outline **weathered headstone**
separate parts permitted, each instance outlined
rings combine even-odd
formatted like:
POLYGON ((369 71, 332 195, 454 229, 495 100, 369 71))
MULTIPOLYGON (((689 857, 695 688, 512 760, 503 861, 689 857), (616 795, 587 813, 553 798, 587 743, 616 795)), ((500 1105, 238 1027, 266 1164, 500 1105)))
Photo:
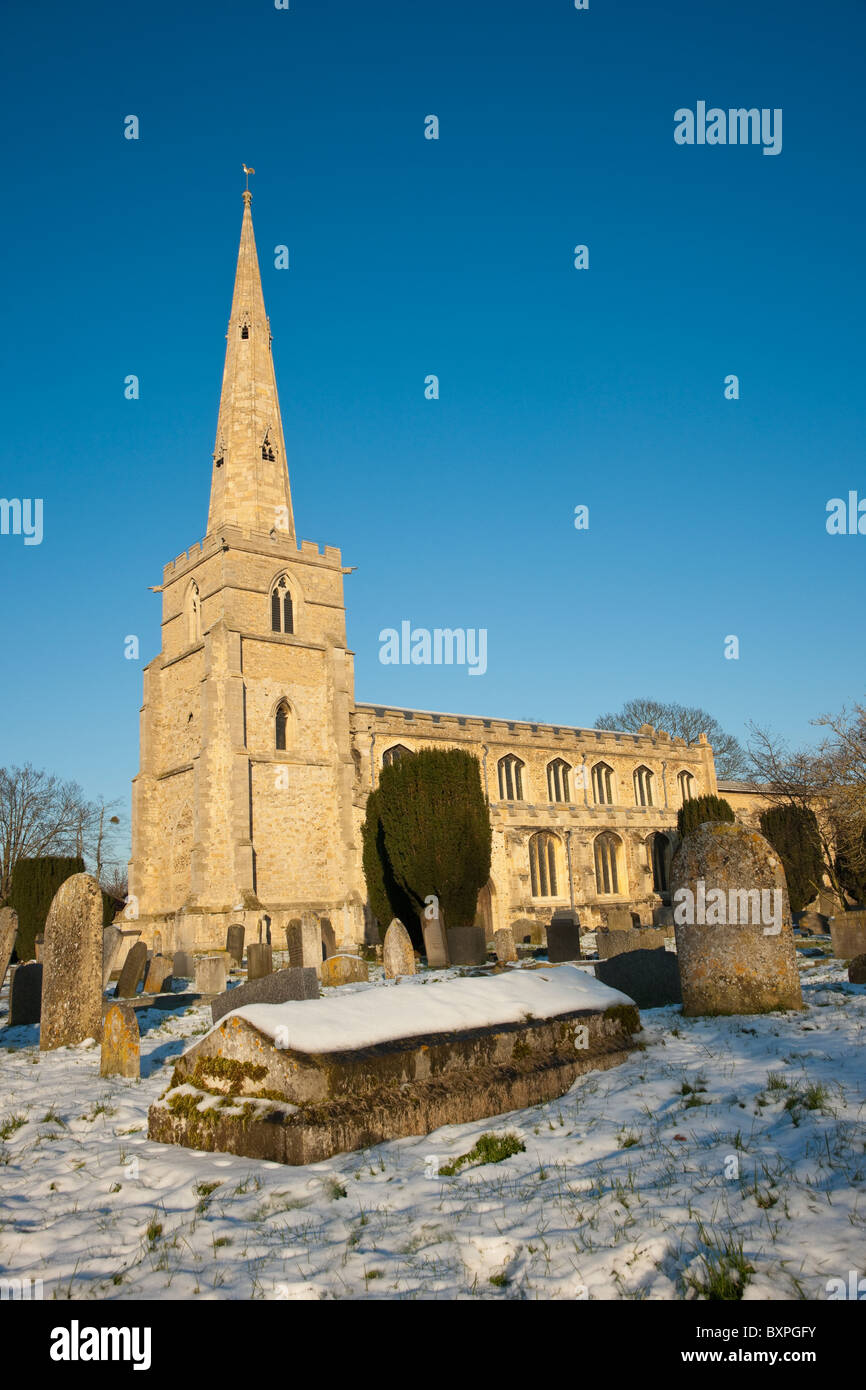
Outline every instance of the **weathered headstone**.
POLYGON ((247 977, 250 981, 262 978, 273 973, 272 947, 264 942, 251 943, 247 948, 247 977))
POLYGON ((298 968, 291 967, 222 991, 211 1002, 212 1019, 215 1024, 223 1015, 247 1004, 262 1003, 278 1004, 293 1000, 318 999, 320 994, 317 976, 314 967, 298 968))
POLYGON ((680 1003, 682 999, 676 954, 662 947, 653 949, 636 949, 619 953, 598 963, 595 970, 596 978, 604 984, 621 991, 630 997, 641 1009, 661 1007, 680 1003))
POLYGON ((674 925, 673 908, 667 905, 660 905, 653 908, 653 925, 657 927, 669 928, 672 930, 674 925))
POLYGON ((100 1071, 101 1076, 112 1076, 116 1075, 137 1079, 140 1075, 140 1035, 135 1010, 129 1006, 113 1004, 107 1011, 103 1020, 103 1028, 100 1071))
POLYGON ((855 910, 837 914, 830 919, 830 929, 834 956, 841 959, 850 959, 866 951, 866 910, 855 910))
POLYGON ((55 894, 46 921, 40 1040, 40 1050, 49 1050, 78 1043, 87 1038, 100 1039, 102 1023, 102 895, 98 882, 91 876, 81 872, 65 880, 55 894))
POLYGON ((384 938, 383 961, 385 977, 392 978, 416 974, 416 964, 411 939, 407 930, 400 920, 394 917, 387 930, 384 938))
POLYGON ((536 946, 542 946, 546 944, 546 940, 544 928, 541 922, 534 919, 524 918, 517 918, 510 924, 516 945, 522 944, 536 946))
POLYGON ((439 903, 434 901, 426 906, 421 915, 422 930, 428 967, 432 969, 447 968, 449 959, 444 917, 439 903))
POLYGON ((575 920, 559 920, 553 919, 547 928, 548 960, 552 963, 576 960, 580 958, 580 926, 575 920))
POLYGON ((828 920, 818 913, 811 911, 804 911, 795 915, 795 927, 802 933, 808 935, 826 935, 829 926, 828 920))
POLYGON ((34 942, 34 946, 35 958, 37 962, 42 961, 44 956, 44 933, 36 935, 34 942))
POLYGON ((292 919, 286 929, 287 946, 291 966, 295 968, 313 967, 320 976, 322 963, 321 934, 318 923, 310 914, 305 914, 302 919, 292 919))
POLYGON ((244 925, 234 924, 228 927, 226 939, 226 950, 236 964, 240 965, 243 959, 245 930, 244 925))
POLYGON ((140 939, 142 929, 119 927, 117 917, 114 923, 103 930, 103 989, 107 988, 112 976, 115 972, 119 973, 131 948, 140 939))
POLYGON ((597 951, 600 959, 609 959, 624 953, 639 950, 665 949, 666 942, 673 936, 673 926, 668 929, 644 927, 635 929, 633 933, 600 930, 596 933, 597 951))
POLYGON ((148 965, 144 983, 143 992, 149 994, 155 994, 170 989, 173 970, 172 958, 153 954, 148 965))
POLYGON ((850 962, 848 969, 848 978, 850 983, 862 985, 866 983, 866 953, 855 956, 850 962))
POLYGON ((9 1009, 9 1027, 36 1024, 40 1023, 43 970, 42 963, 31 962, 14 967, 11 975, 9 1009))
POLYGON ((634 923, 631 911, 625 908, 611 908, 606 911, 606 924, 609 931, 627 931, 634 929, 634 923))
POLYGON ((0 988, 2 988, 11 957, 14 949, 18 925, 17 913, 10 907, 0 908, 0 988))
POLYGON ((182 979, 192 979, 194 972, 194 965, 192 956, 188 951, 180 950, 174 953, 172 965, 172 973, 175 978, 182 979))
POLYGON ((329 917, 322 917, 319 922, 323 953, 326 960, 337 952, 337 945, 336 934, 329 917))
POLYGON ((157 956, 162 954, 163 945, 162 936, 162 932, 158 929, 156 929, 153 934, 153 954, 157 956))
POLYGON ((197 957, 195 964, 195 980, 196 990, 203 994, 220 994, 224 992, 226 987, 226 958, 225 953, 197 957))
POLYGON ((502 928, 494 932, 493 939, 494 952, 499 962, 512 962, 518 959, 513 936, 510 928, 502 928))
POLYGON ((465 927, 447 928, 448 952, 451 964, 455 966, 459 965, 470 966, 487 964, 486 933, 484 927, 465 927))
POLYGON ((321 982, 323 987, 335 987, 351 983, 368 982, 369 974, 367 963, 359 957, 348 954, 337 953, 326 958, 322 965, 321 982))
POLYGON ((711 822, 686 835, 674 853, 671 869, 671 887, 684 1016, 736 1015, 803 1008, 785 874, 779 856, 767 840, 756 831, 736 823, 711 822))
POLYGON ((130 949, 124 962, 116 988, 116 998, 132 998, 136 993, 139 983, 142 979, 147 965, 147 948, 144 942, 138 941, 130 949))

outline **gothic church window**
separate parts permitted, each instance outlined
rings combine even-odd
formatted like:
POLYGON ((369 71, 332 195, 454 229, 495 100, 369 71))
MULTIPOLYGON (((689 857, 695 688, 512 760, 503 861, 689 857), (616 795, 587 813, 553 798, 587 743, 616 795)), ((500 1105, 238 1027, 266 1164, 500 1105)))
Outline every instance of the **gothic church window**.
POLYGON ((201 640, 201 620, 200 595, 197 583, 193 581, 188 588, 185 603, 186 611, 187 639, 189 644, 193 644, 201 640))
POLYGON ((287 748, 287 733, 289 714, 289 708, 287 702, 282 701, 277 709, 275 717, 275 746, 277 751, 285 751, 287 748))
POLYGON ((274 449, 269 439, 268 433, 266 432, 262 446, 261 453, 262 459, 268 461, 275 461, 275 456, 274 449))
POLYGON ((550 762, 547 767, 548 792, 550 801, 554 803, 567 803, 569 799, 569 765, 562 759, 558 758, 550 762))
POLYGON ((636 769, 633 775, 635 802, 636 806, 650 807, 654 806, 654 795, 653 784, 654 776, 651 770, 644 765, 636 769))
POLYGON ((596 804, 613 804, 614 799, 613 790, 613 769, 605 763, 601 762, 595 765, 592 770, 592 781, 593 797, 596 804))
POLYGON ((293 618, 293 601, 284 575, 274 587, 271 597, 271 613, 272 631, 290 634, 294 633, 293 618))
POLYGON ((247 324, 243 324, 241 331, 241 338, 245 340, 249 338, 249 327, 247 324))
POLYGON ((619 837, 610 832, 604 832, 596 838, 594 847, 596 887, 598 895, 614 895, 620 893, 619 855, 622 843, 619 837))
POLYGON ((414 755, 412 750, 403 745, 397 744, 385 750, 382 756, 382 766, 389 766, 399 761, 401 758, 414 755))
POLYGON ((557 897, 556 848, 556 838, 550 831, 536 832, 530 839, 529 847, 531 886, 532 897, 543 898, 557 897))
POLYGON ((522 771, 524 765, 521 760, 512 754, 499 759, 498 768, 499 793, 501 800, 523 800, 522 771))
POLYGON ((682 801, 684 802, 693 798, 694 777, 689 771, 681 771, 678 775, 678 782, 682 801))

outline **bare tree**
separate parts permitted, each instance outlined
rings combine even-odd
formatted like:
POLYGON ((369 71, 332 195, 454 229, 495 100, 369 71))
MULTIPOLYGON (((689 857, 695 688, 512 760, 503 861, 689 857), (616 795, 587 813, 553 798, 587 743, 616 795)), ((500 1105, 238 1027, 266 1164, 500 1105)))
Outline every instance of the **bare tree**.
POLYGON ((8 898, 14 866, 19 859, 51 854, 78 854, 80 825, 90 809, 81 787, 73 781, 63 781, 27 763, 24 767, 0 768, 0 899, 8 898))
POLYGON ((636 698, 626 702, 619 712, 600 715, 594 728, 636 732, 645 724, 666 731, 673 737, 680 737, 690 746, 697 744, 701 733, 705 733, 713 749, 717 773, 723 778, 735 779, 744 775, 749 767, 745 751, 735 737, 725 732, 714 717, 700 707, 687 707, 674 702, 662 702, 647 698, 636 698))

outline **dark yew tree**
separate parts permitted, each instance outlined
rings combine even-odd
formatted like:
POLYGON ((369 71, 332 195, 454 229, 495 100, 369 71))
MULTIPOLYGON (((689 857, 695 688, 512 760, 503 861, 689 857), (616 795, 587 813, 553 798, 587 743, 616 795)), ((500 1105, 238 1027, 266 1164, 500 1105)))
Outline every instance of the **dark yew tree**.
POLYGON ((677 828, 682 837, 698 829, 701 824, 708 822, 735 822, 735 813, 727 801, 714 795, 703 795, 684 802, 677 814, 677 828))
POLYGON ((759 820, 761 832, 772 845, 781 859, 786 876, 791 909, 798 912, 813 900, 823 883, 823 859, 817 818, 811 809, 790 804, 779 804, 762 811, 759 820))

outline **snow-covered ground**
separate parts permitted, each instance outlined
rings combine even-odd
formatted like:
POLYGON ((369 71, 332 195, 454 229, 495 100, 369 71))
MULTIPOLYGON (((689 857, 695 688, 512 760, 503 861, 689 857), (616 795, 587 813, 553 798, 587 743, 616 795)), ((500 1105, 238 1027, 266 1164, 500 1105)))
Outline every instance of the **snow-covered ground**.
MULTIPOLYGON (((44 1298, 699 1298, 713 1279, 742 1286, 745 1299, 825 1299, 827 1280, 864 1272, 866 1232, 866 987, 851 986, 839 962, 801 958, 806 1013, 717 1020, 684 1020, 676 1007, 644 1012, 641 1045, 620 1068, 581 1077, 564 1098, 531 1109, 393 1142, 300 1169, 152 1144, 146 1138, 146 1109, 168 1084, 174 1057, 211 1026, 209 1007, 142 1012, 142 1080, 100 1079, 97 1044, 40 1054, 37 1028, 7 1029, 8 983, 0 998, 0 1277, 42 1280, 44 1298), (526 1148, 497 1164, 466 1165, 453 1177, 437 1176, 437 1167, 471 1150, 482 1133, 516 1135, 526 1148)), ((370 977, 384 988, 423 989, 427 975, 387 986, 376 968, 370 977)))

